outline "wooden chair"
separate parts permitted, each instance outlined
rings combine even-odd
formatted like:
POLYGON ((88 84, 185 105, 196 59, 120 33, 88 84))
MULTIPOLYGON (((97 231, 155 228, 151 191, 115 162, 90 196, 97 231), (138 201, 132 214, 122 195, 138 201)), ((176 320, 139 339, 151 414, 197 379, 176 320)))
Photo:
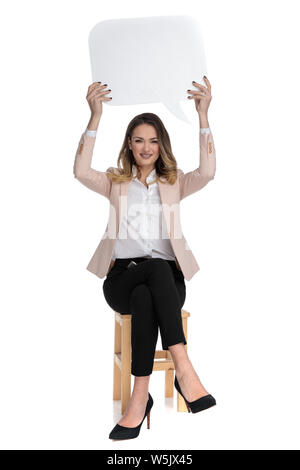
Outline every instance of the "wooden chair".
MULTIPOLYGON (((114 364, 113 383, 113 400, 121 400, 121 412, 123 415, 131 396, 131 314, 121 314, 115 311, 114 355, 113 364, 114 364)), ((154 360, 153 371, 165 371, 165 397, 172 397, 174 388, 174 364, 169 350, 156 350, 154 360)), ((177 392, 177 411, 181 412, 188 411, 184 400, 181 395, 177 392)), ((190 315, 190 313, 182 309, 181 312, 184 334, 187 342, 187 320, 190 315)), ((187 343, 185 346, 187 350, 187 343)))

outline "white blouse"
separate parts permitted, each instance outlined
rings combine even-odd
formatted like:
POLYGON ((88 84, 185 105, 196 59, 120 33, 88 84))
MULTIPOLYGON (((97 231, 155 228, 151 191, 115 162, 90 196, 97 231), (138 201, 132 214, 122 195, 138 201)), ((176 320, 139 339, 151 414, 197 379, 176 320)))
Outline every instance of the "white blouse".
MULTIPOLYGON (((162 210, 160 195, 157 181, 156 183, 148 184, 156 178, 156 172, 155 167, 146 179, 147 187, 140 181, 136 178, 137 170, 133 164, 133 178, 129 185, 127 200, 127 212, 123 217, 118 236, 115 243, 112 259, 121 258, 150 257, 148 258, 161 258, 169 260, 175 260, 175 255, 168 234, 166 224, 162 210)), ((87 128, 85 134, 96 138, 96 131, 89 131, 87 128)), ((209 133, 211 128, 200 128, 200 133, 209 133)))
POLYGON ((120 231, 115 243, 112 259, 138 257, 161 258, 169 260, 175 260, 174 252, 168 235, 164 217, 163 215, 159 190, 157 182, 148 184, 156 178, 156 172, 155 167, 145 180, 148 185, 148 189, 136 176, 137 171, 135 165, 133 165, 133 178, 129 185, 127 200, 127 213, 125 213, 120 227, 120 231))

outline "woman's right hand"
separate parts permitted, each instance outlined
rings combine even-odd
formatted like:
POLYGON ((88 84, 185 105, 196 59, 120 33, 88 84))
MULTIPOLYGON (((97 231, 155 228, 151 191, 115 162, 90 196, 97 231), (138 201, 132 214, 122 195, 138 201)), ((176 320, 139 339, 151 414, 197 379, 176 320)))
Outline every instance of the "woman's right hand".
POLYGON ((111 90, 104 90, 107 86, 107 84, 101 85, 101 83, 95 82, 89 86, 86 98, 90 107, 92 115, 100 117, 102 114, 102 101, 108 101, 112 99, 113 98, 105 96, 106 94, 110 93, 111 90))

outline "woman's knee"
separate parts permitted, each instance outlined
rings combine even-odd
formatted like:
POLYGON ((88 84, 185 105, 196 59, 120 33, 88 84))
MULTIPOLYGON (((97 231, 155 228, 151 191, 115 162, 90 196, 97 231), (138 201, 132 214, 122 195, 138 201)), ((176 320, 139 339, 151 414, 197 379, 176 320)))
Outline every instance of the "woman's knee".
POLYGON ((145 302, 147 302, 151 301, 151 294, 148 286, 147 285, 142 283, 134 287, 131 293, 130 298, 130 305, 135 304, 133 305, 140 304, 145 304, 145 302))

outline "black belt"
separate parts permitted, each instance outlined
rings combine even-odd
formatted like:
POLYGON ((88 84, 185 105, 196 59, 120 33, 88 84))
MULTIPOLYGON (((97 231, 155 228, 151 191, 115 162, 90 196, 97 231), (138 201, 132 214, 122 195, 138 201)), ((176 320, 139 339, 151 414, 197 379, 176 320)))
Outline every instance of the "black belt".
MULTIPOLYGON (((124 267, 125 266, 129 268, 130 267, 140 263, 141 262, 151 259, 155 259, 156 258, 148 257, 135 257, 133 258, 116 258, 115 261, 114 266, 120 266, 124 267)), ((174 264, 176 266, 175 260, 164 260, 166 261, 170 264, 174 264)))

